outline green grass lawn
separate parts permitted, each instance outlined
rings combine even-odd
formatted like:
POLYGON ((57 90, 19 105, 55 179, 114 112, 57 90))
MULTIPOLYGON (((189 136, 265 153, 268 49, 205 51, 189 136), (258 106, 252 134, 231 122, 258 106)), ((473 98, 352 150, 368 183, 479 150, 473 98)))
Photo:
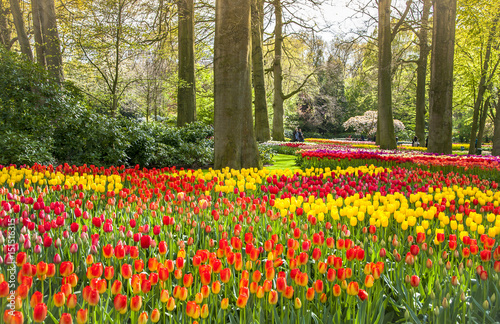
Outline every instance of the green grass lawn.
POLYGON ((295 163, 295 156, 289 155, 280 154, 276 154, 273 159, 274 161, 273 165, 265 167, 270 170, 283 169, 294 169, 298 168, 295 163))

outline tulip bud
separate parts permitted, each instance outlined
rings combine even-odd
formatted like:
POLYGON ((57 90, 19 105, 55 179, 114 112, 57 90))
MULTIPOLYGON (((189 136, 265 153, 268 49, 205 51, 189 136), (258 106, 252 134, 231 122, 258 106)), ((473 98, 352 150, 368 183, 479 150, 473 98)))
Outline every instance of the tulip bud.
POLYGON ((487 310, 489 308, 489 304, 488 300, 485 300, 482 305, 485 310, 487 310))
POLYGON ((444 299, 443 297, 442 306, 444 309, 445 309, 449 307, 449 303, 446 297, 444 299))

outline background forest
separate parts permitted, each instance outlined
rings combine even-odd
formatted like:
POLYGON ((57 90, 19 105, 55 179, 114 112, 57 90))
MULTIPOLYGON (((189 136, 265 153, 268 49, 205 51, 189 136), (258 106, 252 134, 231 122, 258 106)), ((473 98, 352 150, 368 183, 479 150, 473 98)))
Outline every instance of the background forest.
MULTIPOLYGON (((0 0, 0 39, 2 46, 0 68, 0 133, 0 163, 68 162, 72 163, 161 165, 204 165, 210 162, 212 152, 204 147, 213 147, 215 1, 113 0, 76 1, 40 0, 0 0), (185 129, 174 127, 195 121, 199 122, 185 129)), ((303 129, 305 137, 323 138, 372 137, 343 126, 349 119, 378 109, 379 3, 374 1, 350 1, 345 4, 356 18, 356 24, 342 23, 341 28, 324 14, 333 1, 319 0, 252 0, 253 85, 255 130, 258 142, 289 139, 295 126, 303 129)), ((458 0, 456 15, 453 93, 453 141, 458 142, 489 142, 494 136, 494 122, 499 108, 499 82, 500 44, 499 31, 500 3, 489 0, 458 0)), ((410 141, 417 134, 423 146, 427 133, 433 10, 430 0, 399 1, 393 0, 390 4, 391 48, 390 74, 393 118, 405 124, 396 134, 400 140, 410 141)))

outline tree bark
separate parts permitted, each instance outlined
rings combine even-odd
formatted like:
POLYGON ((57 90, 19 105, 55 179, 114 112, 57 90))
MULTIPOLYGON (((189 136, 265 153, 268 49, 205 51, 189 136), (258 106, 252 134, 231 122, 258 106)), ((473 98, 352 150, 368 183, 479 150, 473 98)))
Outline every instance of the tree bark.
POLYGON ((430 0, 423 0, 423 7, 421 23, 421 27, 419 33, 419 58, 417 64, 417 77, 416 100, 416 115, 415 134, 419 141, 421 147, 425 147, 425 125, 426 103, 426 83, 427 73, 428 55, 430 49, 428 43, 428 33, 430 9, 432 4, 430 0))
POLYGON ((5 8, 2 1, 0 1, 0 43, 3 44, 6 49, 10 49, 11 45, 11 31, 9 27, 8 26, 8 14, 9 12, 7 8, 5 8))
POLYGON ((392 33, 390 23, 390 12, 391 0, 379 0, 379 18, 378 47, 379 51, 378 56, 378 109, 377 132, 377 138, 381 149, 396 149, 396 142, 394 130, 392 107, 392 89, 391 72, 392 62, 391 49, 392 33))
POLYGON ((273 69, 274 81, 273 117, 273 122, 272 137, 274 141, 284 141, 284 127, 283 123, 284 109, 284 98, 282 86, 283 81, 281 60, 282 58, 282 45, 283 41, 282 30, 282 11, 281 0, 274 0, 275 16, 275 28, 274 32, 275 36, 273 69))
POLYGON ((195 68, 194 45, 194 0, 178 0, 178 7, 179 23, 178 32, 179 46, 178 50, 179 64, 178 76, 179 80, 177 102, 177 126, 183 126, 188 123, 194 122, 196 118, 195 68))
POLYGON ((259 153, 253 131, 251 79, 251 0, 216 0, 216 21, 214 51, 214 88, 215 102, 214 123, 215 153, 214 166, 216 170, 226 167, 237 169, 253 167, 261 167, 259 153))
POLYGON ((434 2, 434 17, 432 46, 431 67, 431 79, 429 99, 430 103, 428 152, 437 153, 452 154, 452 120, 453 76, 454 44, 455 34, 456 0, 442 0, 434 2))
POLYGON ((484 94, 487 88, 487 82, 486 80, 488 72, 491 55, 491 49, 493 40, 496 38, 496 30, 497 26, 500 16, 500 11, 495 17, 489 33, 486 48, 485 56, 482 69, 481 70, 481 77, 479 82, 477 96, 474 104, 473 117, 470 139, 469 146, 469 154, 475 154, 476 147, 475 143, 476 139, 476 134, 478 127, 478 123, 480 107, 483 105, 483 100, 484 94))
POLYGON ((45 54, 44 41, 43 41, 41 21, 41 15, 40 2, 41 0, 31 0, 33 27, 35 42, 35 49, 36 53, 37 63, 43 67, 46 67, 45 54))
POLYGON ((492 147, 492 155, 495 156, 500 156, 500 89, 498 92, 497 100, 494 104, 495 111, 494 118, 494 133, 492 141, 493 146, 492 147))
POLYGON ((488 113, 488 111, 490 108, 490 97, 488 97, 484 103, 480 118, 479 127, 477 138, 477 149, 481 149, 486 121, 488 113))
POLYGON ((252 20, 252 55, 253 77, 254 96, 255 118, 255 128, 256 140, 259 142, 265 142, 270 140, 270 131, 268 117, 265 83, 263 56, 263 51, 262 47, 263 41, 263 24, 264 4, 263 0, 252 0, 251 14, 252 20))
POLYGON ((18 40, 21 49, 21 53, 23 54, 31 61, 33 60, 33 56, 31 48, 27 34, 25 28, 23 15, 19 4, 19 0, 10 0, 10 5, 18 40))
POLYGON ((45 50, 45 58, 47 66, 47 69, 58 82, 60 83, 64 80, 62 66, 62 56, 60 46, 60 41, 58 33, 54 0, 40 0, 40 7, 42 32, 45 50))

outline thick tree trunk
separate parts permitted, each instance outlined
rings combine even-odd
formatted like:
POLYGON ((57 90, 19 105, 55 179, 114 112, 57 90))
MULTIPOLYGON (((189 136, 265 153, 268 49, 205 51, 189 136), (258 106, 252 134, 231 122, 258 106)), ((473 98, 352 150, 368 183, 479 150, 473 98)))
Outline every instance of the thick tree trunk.
POLYGON ((378 47, 379 51, 378 56, 378 105, 377 138, 381 149, 396 149, 396 142, 394 128, 392 109, 392 93, 391 70, 392 61, 391 52, 392 33, 390 23, 390 12, 391 0, 379 0, 379 22, 378 47))
POLYGON ((430 9, 432 4, 430 0, 424 0, 420 31, 419 34, 419 58, 417 64, 417 77, 416 100, 416 117, 415 134, 419 140, 420 146, 425 147, 425 125, 426 103, 426 89, 427 67, 429 50, 428 39, 428 30, 430 9))
POLYGON ((40 2, 41 0, 31 0, 32 13, 33 23, 33 27, 35 42, 35 47, 37 62, 40 65, 44 67, 46 66, 44 41, 43 39, 41 21, 41 15, 40 2))
POLYGON ((439 153, 452 154, 452 120, 453 76, 454 44, 455 34, 456 0, 442 0, 434 2, 434 16, 431 67, 431 79, 429 99, 430 103, 428 152, 439 153))
POLYGON ((178 4, 179 26, 178 31, 179 47, 178 51, 179 63, 178 77, 179 81, 177 96, 177 126, 183 126, 188 123, 194 122, 196 117, 196 101, 195 84, 194 29, 194 0, 179 0, 178 4))
POLYGON ((23 15, 19 4, 19 0, 10 0, 10 5, 18 40, 21 49, 21 53, 23 54, 31 61, 33 60, 33 56, 31 48, 27 34, 25 28, 23 15))
POLYGON ((284 98, 282 86, 283 79, 281 62, 282 56, 282 45, 283 41, 282 30, 282 11, 281 0, 274 0, 275 16, 275 29, 274 60, 273 64, 274 84, 273 116, 273 122, 272 137, 274 141, 284 141, 284 127, 283 123, 284 109, 284 98))
MULTIPOLYGON (((500 156, 500 98, 498 98, 495 104, 494 127, 494 133, 492 141, 493 146, 492 149, 492 155, 495 156, 500 156)), ((500 96, 500 91, 498 93, 500 96)))
POLYGON ((480 118, 478 134, 477 139, 477 149, 481 149, 486 121, 488 113, 488 111, 490 108, 490 97, 488 97, 485 102, 482 109, 480 118))
POLYGON ((11 31, 9 27, 8 26, 8 13, 9 13, 8 9, 4 6, 2 1, 0 1, 0 42, 6 49, 10 49, 11 45, 11 31))
POLYGON ((486 80, 488 72, 491 55, 491 49, 493 40, 496 38, 496 30, 499 19, 499 13, 494 19, 491 28, 489 32, 483 66, 481 70, 481 77, 479 82, 477 96, 474 104, 473 117, 469 146, 469 154, 475 154, 476 147, 475 143, 476 141, 476 134, 478 127, 478 123, 480 107, 483 105, 483 100, 484 94, 487 88, 487 82, 486 80))
POLYGON ((237 169, 253 167, 261 167, 259 154, 253 130, 251 82, 251 11, 250 0, 216 0, 216 21, 214 51, 214 84, 215 102, 214 123, 215 153, 214 166, 216 170, 226 167, 237 169))
POLYGON ((270 133, 268 117, 267 106, 265 83, 262 43, 263 43, 263 7, 264 3, 263 0, 252 0, 251 14, 252 20, 252 54, 253 76, 255 118, 255 130, 256 140, 259 142, 265 142, 270 140, 270 133))
POLYGON ((58 33, 56 17, 54 0, 39 0, 42 31, 45 53, 45 58, 47 69, 60 84, 64 80, 62 66, 62 56, 60 46, 60 41, 58 33))

